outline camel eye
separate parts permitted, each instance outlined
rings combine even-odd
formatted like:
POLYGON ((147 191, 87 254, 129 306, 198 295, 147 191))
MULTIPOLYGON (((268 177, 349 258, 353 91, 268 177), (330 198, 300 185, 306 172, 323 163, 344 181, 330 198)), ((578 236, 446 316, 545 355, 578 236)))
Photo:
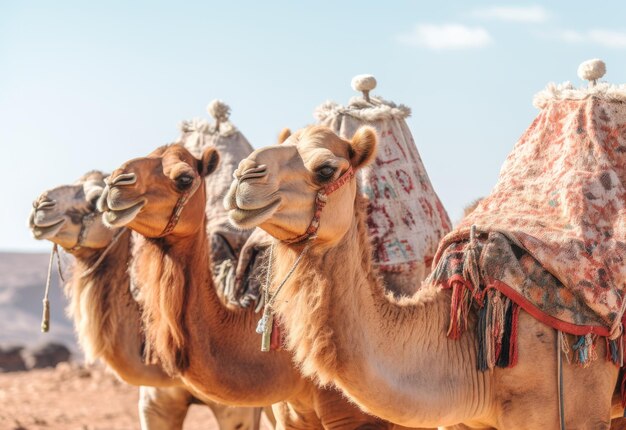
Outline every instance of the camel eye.
POLYGON ((319 179, 323 181, 328 180, 333 177, 334 174, 336 170, 334 167, 330 166, 324 166, 317 170, 317 175, 319 179))
POLYGON ((194 178, 188 175, 184 174, 182 175, 181 175, 175 179, 176 185, 177 188, 182 191, 186 190, 192 185, 194 178))

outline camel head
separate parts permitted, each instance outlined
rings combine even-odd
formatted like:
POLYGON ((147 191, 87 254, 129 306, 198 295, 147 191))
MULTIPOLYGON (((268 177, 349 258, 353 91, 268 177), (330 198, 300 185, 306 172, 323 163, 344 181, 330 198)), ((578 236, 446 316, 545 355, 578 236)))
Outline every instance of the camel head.
POLYGON ((258 226, 279 240, 293 243, 311 228, 318 212, 317 243, 331 244, 341 239, 349 229, 354 217, 354 207, 357 187, 353 172, 367 165, 375 158, 377 139, 374 129, 366 126, 359 128, 351 140, 342 139, 326 126, 310 126, 299 131, 287 138, 284 143, 263 148, 255 151, 247 158, 242 160, 234 174, 234 180, 224 200, 231 222, 237 227, 246 229, 258 226), (318 202, 322 190, 325 203, 320 213, 318 202))
POLYGON ((146 237, 153 238, 163 237, 168 235, 185 236, 192 234, 202 227, 205 213, 204 207, 206 200, 204 189, 204 178, 216 169, 219 161, 219 156, 216 150, 210 147, 204 150, 200 159, 196 158, 181 144, 174 144, 158 148, 146 157, 138 158, 128 161, 112 173, 98 202, 98 208, 102 211, 105 224, 111 227, 127 226, 146 237))
POLYGON ((42 240, 49 240, 69 251, 76 250, 80 247, 97 249, 106 247, 113 238, 114 232, 104 226, 96 209, 96 202, 103 190, 105 185, 104 180, 105 174, 98 171, 91 171, 84 175, 72 185, 63 185, 44 192, 33 202, 33 208, 28 220, 28 224, 35 239, 42 240))

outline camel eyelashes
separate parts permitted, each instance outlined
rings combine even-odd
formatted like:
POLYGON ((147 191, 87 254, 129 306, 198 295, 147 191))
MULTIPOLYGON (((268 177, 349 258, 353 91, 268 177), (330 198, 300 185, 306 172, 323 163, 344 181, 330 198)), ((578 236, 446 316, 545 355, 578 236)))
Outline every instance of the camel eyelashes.
POLYGON ((188 189, 193 183, 194 179, 193 177, 187 174, 182 174, 175 179, 176 185, 176 186, 180 191, 184 191, 188 189))
POLYGON ((316 171, 317 176, 320 181, 326 181, 332 178, 336 172, 336 168, 332 166, 326 165, 321 167, 316 171))

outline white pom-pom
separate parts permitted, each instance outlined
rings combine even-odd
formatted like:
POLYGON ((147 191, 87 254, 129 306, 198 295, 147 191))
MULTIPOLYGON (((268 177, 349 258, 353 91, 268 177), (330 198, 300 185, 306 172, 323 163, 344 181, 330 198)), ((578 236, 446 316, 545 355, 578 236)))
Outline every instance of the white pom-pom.
POLYGON ((358 75, 353 78, 351 82, 351 85, 354 91, 370 91, 376 88, 377 82, 374 76, 367 74, 358 75))
POLYGON ((218 121, 223 122, 227 121, 229 117, 231 109, 227 104, 220 100, 216 99, 216 100, 211 101, 207 107, 208 112, 214 119, 218 121))
POLYGON ((598 59, 593 59, 584 62, 579 65, 577 73, 579 77, 584 80, 591 81, 595 81, 601 78, 605 75, 606 71, 606 65, 602 60, 598 59))

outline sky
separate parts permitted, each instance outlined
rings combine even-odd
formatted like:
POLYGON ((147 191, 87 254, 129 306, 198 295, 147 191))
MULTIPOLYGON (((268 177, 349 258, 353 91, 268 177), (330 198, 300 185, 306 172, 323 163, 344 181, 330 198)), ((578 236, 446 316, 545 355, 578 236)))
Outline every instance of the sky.
POLYGON ((626 82, 626 2, 563 2, 432 1, 404 0, 380 2, 360 0, 300 2, 290 1, 226 1, 218 2, 110 1, 104 2, 3 0, 0 4, 0 146, 3 155, 0 173, 0 251, 49 251, 50 243, 33 240, 25 224, 33 200, 45 189, 72 182, 90 169, 111 171, 126 160, 143 155, 178 136, 177 124, 184 119, 207 118, 206 105, 215 97, 231 105, 231 119, 256 148, 274 143, 280 128, 296 129, 314 122, 313 109, 328 99, 344 104, 354 95, 349 83, 355 74, 372 73, 379 82, 374 94, 413 108, 408 122, 432 183, 454 221, 460 219, 464 205, 491 192, 505 157, 537 113, 531 97, 550 82, 570 81, 581 86, 576 70, 581 61, 599 57, 607 63, 607 82, 626 82))

